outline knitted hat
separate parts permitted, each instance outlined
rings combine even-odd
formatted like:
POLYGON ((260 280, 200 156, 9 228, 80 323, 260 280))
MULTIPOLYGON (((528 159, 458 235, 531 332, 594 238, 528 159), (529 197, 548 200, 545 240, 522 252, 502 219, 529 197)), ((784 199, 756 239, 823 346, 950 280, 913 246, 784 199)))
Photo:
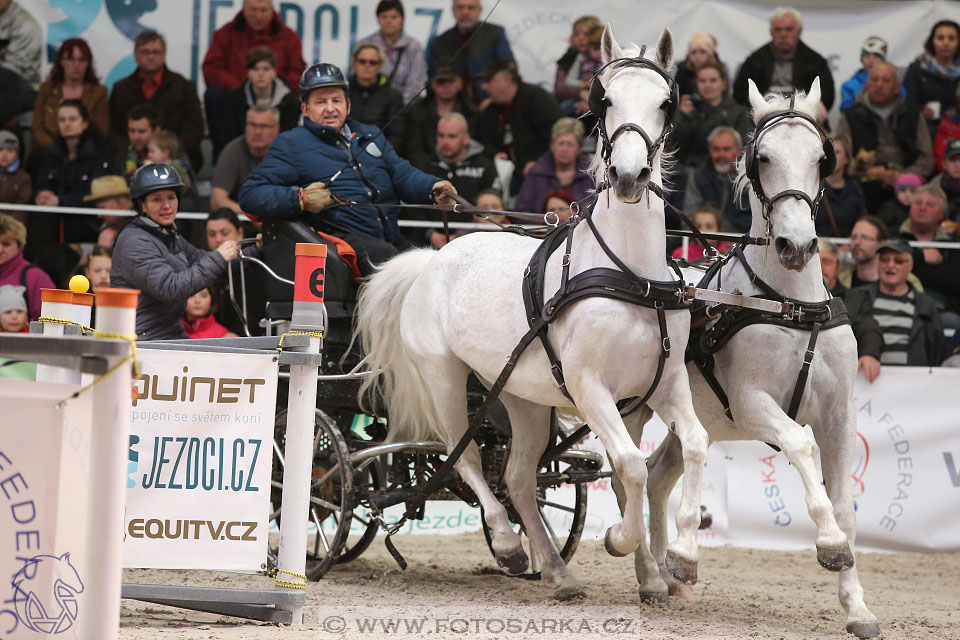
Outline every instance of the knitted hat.
POLYGON ((692 35, 688 45, 688 52, 697 49, 703 49, 708 51, 712 56, 715 52, 717 41, 716 37, 711 34, 699 32, 692 35))
POLYGON ((898 191, 909 188, 916 188, 921 186, 924 184, 924 180, 920 175, 909 173, 903 173, 898 178, 895 185, 895 190, 898 191))
POLYGON ((16 135, 12 132, 8 130, 0 130, 0 149, 11 149, 19 152, 19 141, 16 135))
POLYGON ((19 285, 4 285, 0 287, 0 313, 14 309, 20 309, 26 311, 27 308, 25 296, 26 288, 19 285))

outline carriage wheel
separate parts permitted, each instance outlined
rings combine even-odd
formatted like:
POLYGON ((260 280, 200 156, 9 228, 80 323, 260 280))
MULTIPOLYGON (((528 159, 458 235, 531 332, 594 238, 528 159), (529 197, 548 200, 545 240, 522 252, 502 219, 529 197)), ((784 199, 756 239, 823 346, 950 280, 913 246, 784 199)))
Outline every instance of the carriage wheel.
MULTIPOLYGON (((344 564, 357 558, 371 545, 379 530, 379 525, 371 519, 368 513, 359 513, 355 506, 352 516, 353 522, 349 535, 343 551, 336 560, 336 564, 344 564)), ((378 460, 372 460, 371 463, 356 471, 354 483, 354 494, 360 504, 364 503, 364 496, 374 494, 386 488, 383 472, 378 460)))
MULTIPOLYGON (((314 451, 308 522, 313 525, 314 534, 305 551, 308 559, 307 575, 310 580, 317 580, 326 573, 344 551, 348 541, 351 527, 354 523, 353 510, 355 503, 354 485, 357 474, 350 464, 347 444, 337 425, 319 408, 315 413, 314 451)), ((277 414, 275 422, 274 465, 272 480, 273 518, 280 520, 279 505, 282 492, 283 456, 287 412, 284 410, 277 414)))
MULTIPOLYGON (((588 486, 585 482, 573 484, 564 484, 557 487, 537 487, 537 502, 540 513, 544 520, 547 531, 565 563, 569 563, 578 546, 586 518, 588 486)), ((542 560, 531 541, 526 535, 521 525, 519 531, 530 562, 527 572, 518 576, 530 579, 539 579, 542 560)), ((492 555, 493 553, 491 532, 481 514, 481 521, 485 538, 492 555)), ((564 470, 568 465, 561 456, 559 460, 552 462, 549 470, 564 470)), ((519 521, 511 504, 506 504, 512 519, 519 521)), ((542 473, 548 469, 540 469, 542 473)))

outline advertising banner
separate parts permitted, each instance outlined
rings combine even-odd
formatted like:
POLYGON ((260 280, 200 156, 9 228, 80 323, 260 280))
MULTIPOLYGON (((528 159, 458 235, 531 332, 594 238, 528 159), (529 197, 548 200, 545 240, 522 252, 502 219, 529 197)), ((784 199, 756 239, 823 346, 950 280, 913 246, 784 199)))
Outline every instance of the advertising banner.
POLYGON ((78 638, 78 618, 83 615, 84 582, 90 565, 85 556, 84 534, 88 515, 86 511, 92 394, 84 394, 66 403, 59 403, 76 391, 76 386, 4 379, 0 385, 0 404, 3 408, 3 419, 0 423, 0 585, 0 636, 12 640, 53 636, 69 639, 78 638))
POLYGON ((270 498, 271 460, 278 366, 276 354, 233 354, 139 349, 140 375, 134 384, 138 397, 132 401, 127 503, 124 531, 123 566, 142 568, 260 570, 265 559, 270 498))

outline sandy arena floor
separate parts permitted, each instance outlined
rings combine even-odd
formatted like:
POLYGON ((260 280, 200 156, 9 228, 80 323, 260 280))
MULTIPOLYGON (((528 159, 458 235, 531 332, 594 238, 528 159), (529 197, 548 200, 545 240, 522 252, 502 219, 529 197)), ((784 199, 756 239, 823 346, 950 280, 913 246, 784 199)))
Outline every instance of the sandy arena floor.
MULTIPOLYGON (((588 599, 572 603, 555 603, 548 587, 537 582, 502 577, 498 572, 480 533, 460 536, 420 536, 396 538, 397 545, 411 565, 402 573, 378 538, 361 559, 334 569, 322 580, 309 586, 304 627, 283 627, 123 600, 120 638, 129 639, 176 638, 194 640, 248 638, 256 640, 415 637, 482 639, 564 637, 630 637, 644 640, 746 638, 797 640, 815 638, 853 638, 844 632, 844 618, 837 597, 837 579, 817 565, 814 552, 765 551, 734 548, 704 548, 694 600, 671 599, 667 606, 642 606, 637 596, 632 558, 608 557, 599 541, 582 541, 571 566, 588 591, 588 599)), ((942 554, 858 554, 857 561, 868 607, 879 617, 884 639, 960 639, 960 553, 942 554)), ((131 582, 269 588, 272 582, 264 577, 181 571, 127 570, 124 579, 131 582)))

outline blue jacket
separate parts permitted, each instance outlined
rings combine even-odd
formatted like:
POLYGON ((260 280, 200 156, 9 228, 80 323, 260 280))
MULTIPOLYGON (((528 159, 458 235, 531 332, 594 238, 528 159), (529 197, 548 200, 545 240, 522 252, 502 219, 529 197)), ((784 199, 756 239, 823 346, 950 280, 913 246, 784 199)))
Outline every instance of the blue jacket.
MULTIPOLYGON (((411 204, 432 204, 432 188, 438 178, 421 172, 399 156, 376 126, 361 124, 348 119, 345 127, 351 132, 349 141, 339 132, 305 119, 304 125, 278 135, 263 160, 255 170, 249 174, 239 193, 239 204, 244 211, 266 218, 289 218, 303 215, 298 202, 298 191, 314 182, 324 182, 338 197, 358 202, 398 203, 400 199, 411 204), (356 158, 360 168, 354 168, 350 162, 352 156, 356 158), (378 193, 372 193, 360 178, 364 179, 378 193), (339 171, 339 175, 331 184, 331 180, 339 171)), ((367 237, 389 241, 398 240, 397 209, 341 206, 329 209, 320 214, 322 219, 334 225, 367 237)))
MULTIPOLYGON (((857 98, 865 86, 868 78, 868 74, 866 70, 861 68, 849 79, 841 85, 841 103, 838 111, 843 111, 854 104, 857 98)), ((905 98, 907 94, 905 87, 901 86, 901 93, 905 98)))

